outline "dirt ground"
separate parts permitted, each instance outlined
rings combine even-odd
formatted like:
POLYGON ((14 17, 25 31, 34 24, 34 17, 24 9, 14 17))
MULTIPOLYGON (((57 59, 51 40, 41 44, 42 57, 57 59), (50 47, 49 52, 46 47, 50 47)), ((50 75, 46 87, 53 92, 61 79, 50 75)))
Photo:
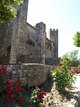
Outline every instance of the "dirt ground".
MULTIPOLYGON (((71 98, 72 100, 73 98, 77 101, 79 102, 79 97, 78 99, 77 93, 79 95, 80 92, 72 92, 70 91, 58 92, 58 90, 56 90, 54 83, 52 80, 48 79, 43 85, 39 86, 39 88, 48 93, 50 93, 50 94, 52 97, 52 99, 46 103, 43 107, 75 107, 76 106, 72 106, 71 102, 71 98), (70 105, 71 103, 71 106, 70 105)), ((32 89, 27 90, 27 95, 31 95, 30 94, 34 88, 30 88, 32 89)), ((80 105, 78 106, 76 107, 80 107, 80 105)), ((29 107, 29 105, 26 106, 29 107)))

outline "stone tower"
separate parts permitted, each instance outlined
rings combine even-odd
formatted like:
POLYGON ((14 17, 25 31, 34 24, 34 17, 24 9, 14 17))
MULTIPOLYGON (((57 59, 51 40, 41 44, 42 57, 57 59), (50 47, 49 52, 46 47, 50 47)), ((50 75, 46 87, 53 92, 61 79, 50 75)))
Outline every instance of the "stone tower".
POLYGON ((55 45, 52 49, 52 53, 51 51, 52 57, 53 59, 57 59, 58 57, 58 29, 54 30, 56 29, 51 30, 53 29, 50 29, 50 40, 54 42, 55 45))
POLYGON ((24 27, 26 27, 27 18, 28 8, 28 4, 29 0, 23 0, 23 4, 19 7, 16 18, 14 21, 13 31, 12 36, 11 50, 10 59, 10 63, 16 63, 17 61, 17 55, 21 54, 20 53, 20 50, 22 53, 22 48, 20 49, 17 48, 20 47, 20 39, 23 34, 24 36, 24 27))
POLYGON ((42 22, 37 24, 36 25, 36 30, 35 43, 35 53, 36 55, 40 55, 41 59, 41 63, 45 63, 45 42, 46 32, 46 28, 44 23, 42 22))

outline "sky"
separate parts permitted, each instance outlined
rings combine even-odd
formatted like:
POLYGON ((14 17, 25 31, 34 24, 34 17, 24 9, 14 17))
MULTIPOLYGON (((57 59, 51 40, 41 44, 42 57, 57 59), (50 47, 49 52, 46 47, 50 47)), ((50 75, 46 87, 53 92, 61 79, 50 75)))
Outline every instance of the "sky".
MULTIPOLYGON (((78 30, 79 32, 80 30, 80 0, 29 0, 28 15, 28 20, 27 18, 28 23, 29 23, 34 26, 35 25, 37 24, 35 23, 44 22, 46 25, 46 30, 47 34, 50 28, 54 29, 58 29, 59 30, 58 35, 58 44, 59 50, 58 48, 59 56, 60 57, 67 53, 68 52, 70 52, 74 50, 80 50, 80 49, 80 48, 76 47, 73 44, 73 40, 74 36, 78 30)), ((79 52, 79 57, 80 55, 80 51, 79 52)))

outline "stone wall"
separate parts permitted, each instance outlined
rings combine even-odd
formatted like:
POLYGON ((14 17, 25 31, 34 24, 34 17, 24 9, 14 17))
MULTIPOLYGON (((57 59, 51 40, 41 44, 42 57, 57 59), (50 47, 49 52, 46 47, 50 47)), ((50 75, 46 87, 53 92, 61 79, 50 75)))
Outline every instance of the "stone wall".
POLYGON ((7 68, 9 72, 9 76, 12 81, 16 81, 14 80, 19 79, 22 81, 22 86, 27 86, 29 88, 33 86, 37 86, 42 84, 47 80, 47 76, 48 77, 50 72, 51 66, 46 66, 48 65, 33 63, 35 64, 29 63, 22 63, 24 64, 16 65, 7 65, 7 68))
POLYGON ((11 45, 12 33, 12 25, 13 27, 12 22, 10 25, 2 24, 0 24, 0 56, 4 54, 5 54, 5 52, 7 48, 7 47, 11 45))
POLYGON ((23 55, 18 57, 17 58, 17 63, 41 63, 42 61, 42 60, 40 55, 23 55))
POLYGON ((28 4, 28 0, 23 0, 23 3, 19 9, 15 20, 13 28, 12 40, 11 43, 12 41, 11 46, 11 52, 10 59, 10 63, 14 63, 15 64, 17 59, 17 55, 21 54, 21 52, 25 51, 23 50, 24 48, 23 49, 24 45, 24 36, 25 36, 27 32, 26 25, 27 16, 28 4), (21 45, 20 43, 21 41, 21 45))
POLYGON ((55 45, 52 50, 52 58, 58 58, 58 29, 50 29, 50 40, 54 42, 55 45))
POLYGON ((3 64, 8 63, 9 63, 10 56, 11 48, 11 43, 12 35, 13 23, 10 23, 10 25, 4 24, 0 24, 0 64, 5 63, 3 64))
POLYGON ((39 22, 41 23, 36 24, 36 32, 35 43, 35 47, 34 52, 35 50, 35 55, 38 55, 38 53, 41 57, 43 65, 44 63, 45 65, 45 46, 46 32, 46 26, 43 22, 39 22))
POLYGON ((46 57, 45 62, 46 65, 50 65, 54 66, 59 65, 60 59, 60 58, 55 59, 51 58, 47 58, 46 57))

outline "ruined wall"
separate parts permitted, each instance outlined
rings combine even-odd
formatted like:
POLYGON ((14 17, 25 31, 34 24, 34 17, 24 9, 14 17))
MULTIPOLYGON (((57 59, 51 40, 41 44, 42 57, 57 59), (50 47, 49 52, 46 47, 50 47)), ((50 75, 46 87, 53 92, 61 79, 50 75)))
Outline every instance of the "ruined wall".
POLYGON ((52 41, 46 37, 45 50, 45 58, 52 58, 52 49, 53 49, 55 45, 53 41, 52 41))
MULTIPOLYGON (((26 36, 30 36, 30 38, 34 41, 35 40, 36 32, 36 28, 31 25, 28 23, 27 24, 27 31, 28 31, 26 36)), ((25 28, 25 30, 26 30, 26 29, 25 28)))
POLYGON ((27 13, 28 9, 28 0, 24 0, 22 6, 21 7, 18 11, 18 13, 14 23, 13 31, 12 40, 11 47, 12 45, 11 49, 10 62, 11 63, 16 63, 17 57, 19 55, 22 53, 23 54, 24 49, 24 45, 23 40, 24 42, 24 36, 27 32, 26 27, 27 13))
POLYGON ((32 64, 24 64, 26 63, 19 65, 7 65, 7 68, 9 72, 9 78, 13 81, 17 80, 15 79, 20 79, 22 81, 22 85, 25 86, 27 86, 29 88, 33 86, 41 85, 42 84, 46 81, 48 77, 50 72, 51 66, 49 66, 42 64, 36 64, 38 63, 32 64))
POLYGON ((10 25, 4 24, 0 24, 0 55, 4 54, 7 47, 11 45, 12 33, 13 23, 10 23, 10 25))
POLYGON ((19 39, 18 49, 17 53, 17 57, 20 56, 24 55, 22 56, 27 55, 32 55, 34 52, 34 44, 35 32, 35 28, 34 28, 27 23, 24 29, 25 32, 24 33, 19 35, 20 38, 19 39))
MULTIPOLYGON (((35 28, 29 24, 27 22, 26 26, 27 26, 25 30, 27 30, 26 34, 24 36, 24 42, 23 40, 24 46, 23 55, 30 55, 34 54, 34 50, 35 40, 34 41, 35 37, 35 32, 36 34, 35 29, 35 28)), ((23 37, 23 36, 22 35, 22 37, 23 37)))
POLYGON ((45 63, 45 47, 46 33, 46 26, 43 22, 39 22, 41 23, 36 24, 36 30, 35 43, 35 47, 34 51, 35 55, 40 55, 41 57, 42 63, 45 63))
POLYGON ((9 63, 10 56, 10 52, 11 50, 8 51, 8 49, 7 51, 8 47, 11 47, 12 31, 13 27, 13 23, 10 23, 10 25, 4 24, 0 24, 0 63, 5 63, 3 62, 8 63, 9 63))

